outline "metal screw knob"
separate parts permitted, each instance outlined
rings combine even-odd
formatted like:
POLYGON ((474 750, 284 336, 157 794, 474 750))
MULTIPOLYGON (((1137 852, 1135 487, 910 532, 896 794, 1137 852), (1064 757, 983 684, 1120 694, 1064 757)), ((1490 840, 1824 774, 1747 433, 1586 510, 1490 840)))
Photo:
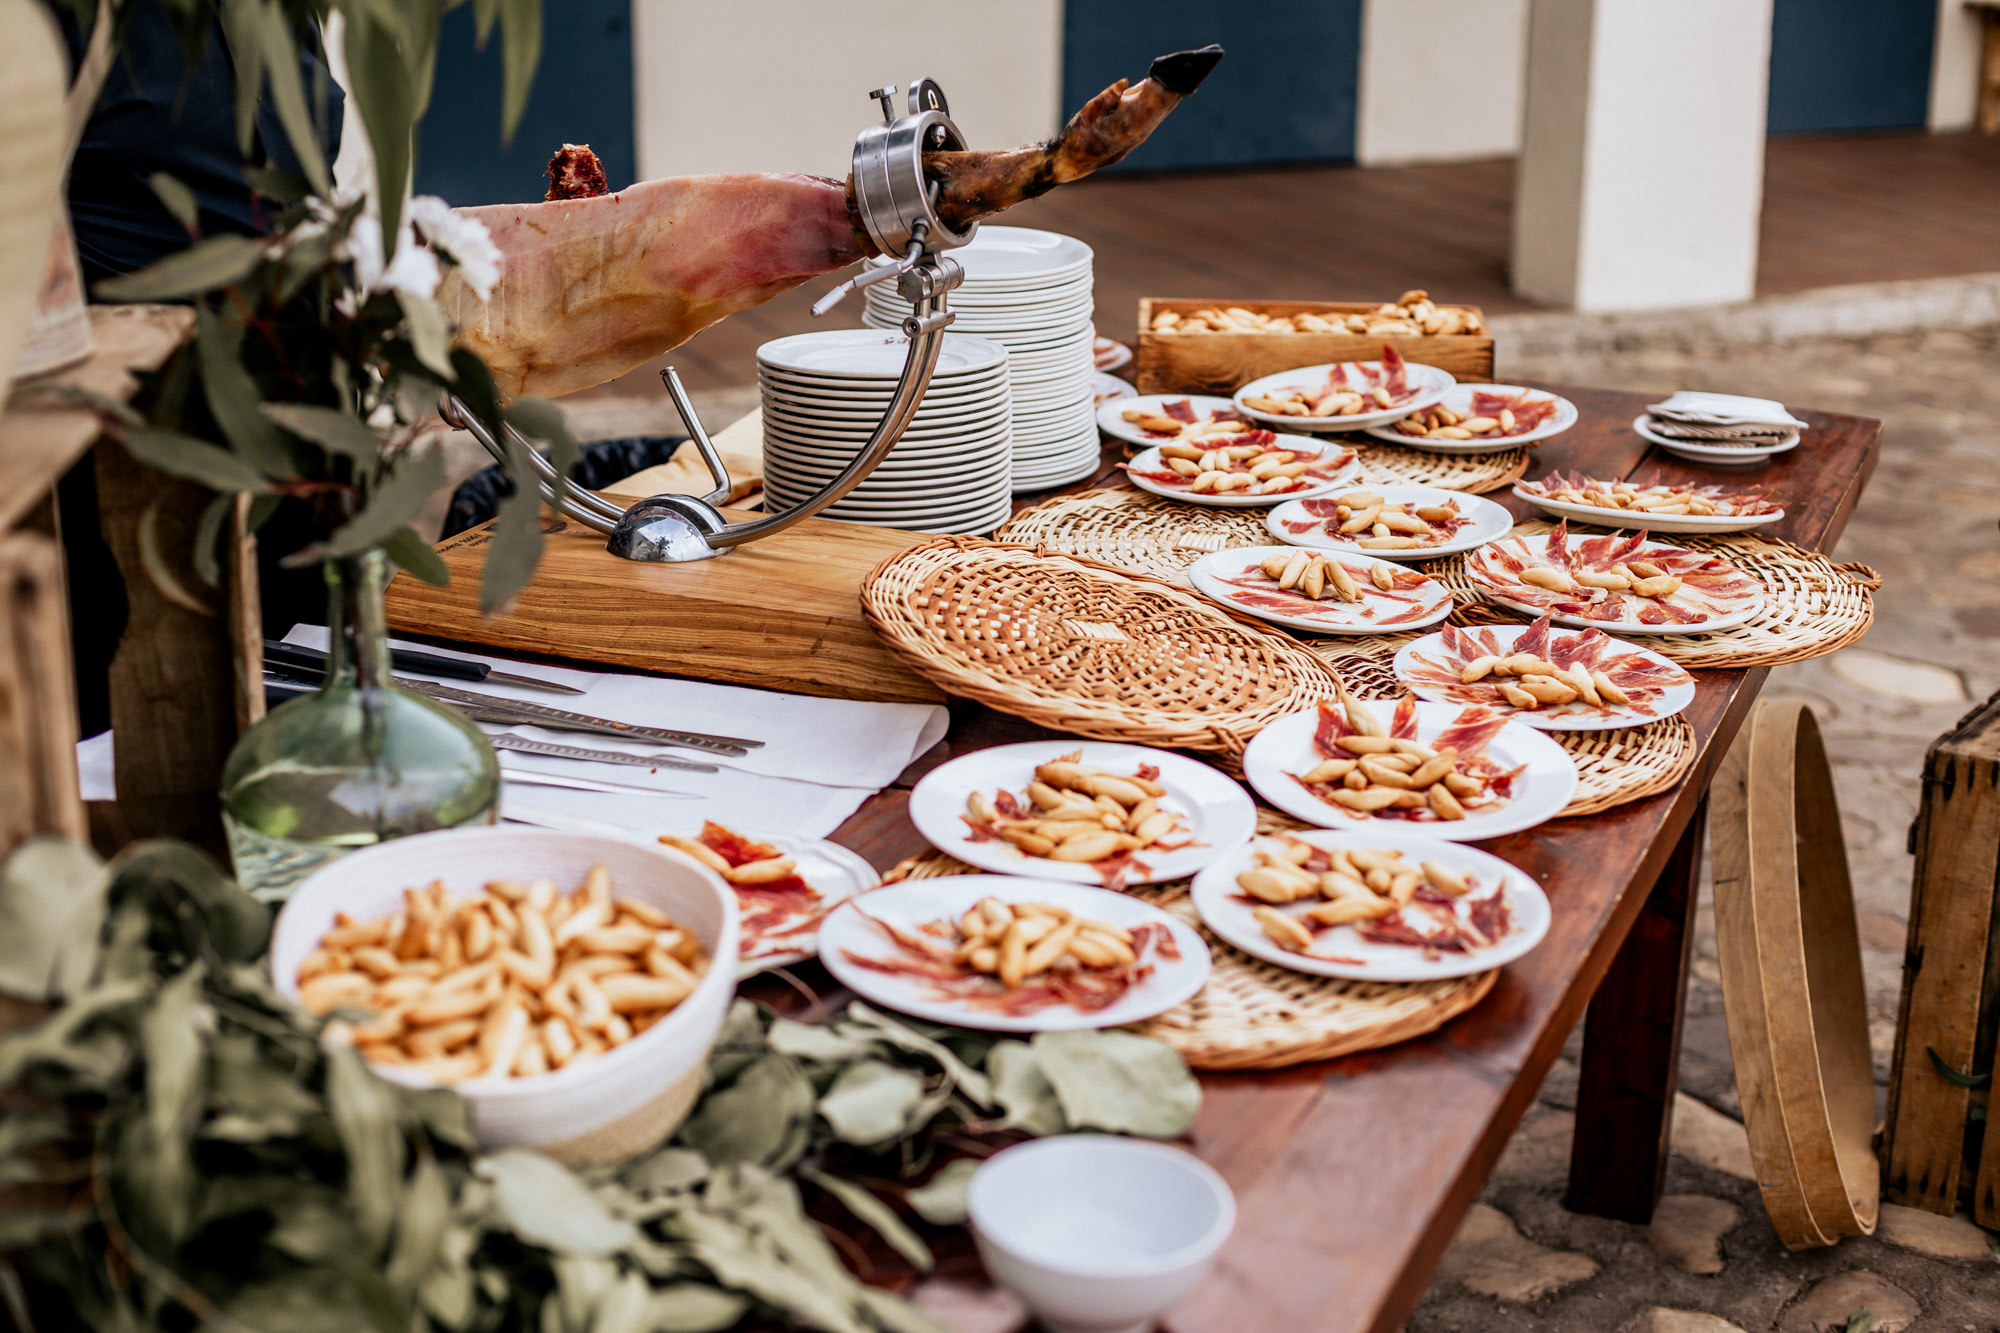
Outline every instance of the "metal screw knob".
POLYGON ((871 91, 868 95, 880 104, 885 123, 893 123, 897 117, 893 101, 898 90, 896 86, 890 85, 871 91))

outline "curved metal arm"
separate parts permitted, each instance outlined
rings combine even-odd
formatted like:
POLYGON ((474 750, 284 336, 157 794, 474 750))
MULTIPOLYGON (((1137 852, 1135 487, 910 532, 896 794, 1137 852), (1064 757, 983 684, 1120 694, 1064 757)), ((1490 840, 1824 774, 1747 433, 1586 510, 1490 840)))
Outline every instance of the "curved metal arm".
MULTIPOLYGON (((566 516, 607 535, 613 532, 626 511, 588 490, 571 483, 558 484, 559 478, 555 466, 513 427, 503 423, 503 431, 510 442, 518 446, 536 475, 535 482, 543 498, 566 516)), ((447 395, 439 407, 439 414, 448 426, 465 430, 503 466, 510 464, 510 455, 506 446, 496 439, 471 409, 454 395, 447 395)))

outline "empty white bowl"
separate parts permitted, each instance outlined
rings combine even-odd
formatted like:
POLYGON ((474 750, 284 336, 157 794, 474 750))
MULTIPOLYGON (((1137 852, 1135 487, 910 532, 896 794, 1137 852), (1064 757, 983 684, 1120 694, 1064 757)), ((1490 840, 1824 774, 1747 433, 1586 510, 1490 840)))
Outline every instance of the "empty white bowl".
POLYGON ((981 1258, 992 1278, 1024 1301, 1053 1333, 1141 1333, 1198 1286, 1233 1227, 1236 1209, 1232 1191, 1219 1174, 1188 1152, 1161 1143, 1106 1135, 1082 1134, 1044 1138, 1006 1149, 987 1160, 971 1178, 967 1206, 981 1258))
MULTIPOLYGON (((534 1077, 471 1080, 456 1086, 470 1110, 474 1131, 485 1148, 529 1147, 570 1163, 623 1160, 658 1145, 680 1125, 699 1094, 708 1056, 734 993, 739 933, 737 902, 727 883, 707 867, 671 849, 603 836, 537 829, 482 827, 435 832, 388 841, 329 862, 297 886, 275 923, 270 959, 274 985, 289 1001, 298 1002, 297 968, 343 910, 363 922, 391 914, 401 906, 403 889, 439 881, 457 899, 477 895, 490 880, 551 877, 565 894, 576 888, 594 864, 608 869, 614 897, 639 899, 663 910, 695 934, 711 957, 726 961, 708 968, 693 993, 660 1022, 594 1060, 534 1077)), ((409 1087, 430 1084, 392 1065, 376 1065, 376 1074, 409 1087)))

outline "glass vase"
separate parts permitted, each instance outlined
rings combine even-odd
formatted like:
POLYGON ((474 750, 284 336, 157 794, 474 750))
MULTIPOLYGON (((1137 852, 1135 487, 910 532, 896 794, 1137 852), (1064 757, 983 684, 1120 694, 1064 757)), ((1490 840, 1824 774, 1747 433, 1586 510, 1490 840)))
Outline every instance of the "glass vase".
POLYGON ((281 900, 316 867, 352 849, 431 830, 496 821, 501 776, 493 747, 473 723, 446 706, 392 683, 383 600, 386 562, 381 551, 327 561, 329 643, 325 679, 319 691, 278 706, 241 736, 225 765, 221 793, 224 821, 238 880, 245 889, 265 901, 281 900))

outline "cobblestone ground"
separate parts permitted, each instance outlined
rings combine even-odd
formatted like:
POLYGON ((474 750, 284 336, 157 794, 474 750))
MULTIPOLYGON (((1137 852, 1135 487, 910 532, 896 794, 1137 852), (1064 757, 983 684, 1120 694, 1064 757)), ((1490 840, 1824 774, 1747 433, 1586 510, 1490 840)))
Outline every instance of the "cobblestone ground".
MULTIPOLYGON (((1875 416, 1886 422, 1881 462, 1835 554, 1872 565, 1886 580, 1870 636, 1838 655, 1773 671, 1765 697, 1805 699, 1816 710, 1834 769, 1859 913, 1878 1079, 1886 1079, 1897 1001, 1911 867, 1905 845, 1927 744, 2000 684, 2000 329, 1816 341, 1772 347, 1641 350, 1503 367, 1506 375, 1659 392, 1686 387, 1750 393, 1805 407, 1875 416)), ((1667 1197, 1651 1229, 1569 1214, 1560 1207, 1574 1107, 1575 1047, 1555 1069, 1409 1327, 1415 1333, 1455 1330, 1615 1330, 1650 1333, 1797 1333, 1825 1329, 2000 1330, 2000 1261, 1993 1238, 1970 1223, 1887 1206, 1878 1236, 1796 1255, 1782 1249, 1764 1216, 1751 1171, 1727 1044, 1711 918, 1705 900, 1690 997, 1667 1197)))

